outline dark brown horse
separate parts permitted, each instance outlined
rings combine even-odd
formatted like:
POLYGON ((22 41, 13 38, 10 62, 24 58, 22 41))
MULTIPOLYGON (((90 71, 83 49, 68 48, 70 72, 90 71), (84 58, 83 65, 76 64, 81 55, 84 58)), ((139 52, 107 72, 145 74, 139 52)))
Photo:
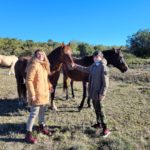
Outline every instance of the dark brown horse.
MULTIPOLYGON (((84 73, 80 71, 75 69, 73 70, 67 69, 69 68, 65 65, 63 65, 64 82, 63 84, 66 91, 66 99, 68 99, 68 92, 67 79, 70 78, 71 78, 71 83, 70 81, 71 86, 72 96, 74 98, 73 81, 82 81, 83 83, 83 97, 79 107, 79 109, 80 111, 83 107, 84 103, 87 93, 86 94, 87 84, 89 76, 87 73, 84 73)), ((112 65, 117 68, 123 73, 127 71, 128 67, 123 57, 123 55, 120 49, 113 49, 111 50, 107 50, 103 51, 104 58, 107 60, 107 64, 110 65, 112 65)), ((73 57, 74 62, 80 65, 85 66, 90 66, 93 62, 94 64, 93 57, 94 56, 86 56, 80 59, 74 58, 73 57)), ((88 107, 90 107, 90 100, 88 97, 88 107)))
MULTIPOLYGON (((73 60, 71 56, 72 52, 72 49, 70 48, 70 44, 66 45, 63 44, 54 50, 47 56, 50 63, 50 65, 51 75, 49 77, 50 81, 52 84, 54 89, 54 93, 51 94, 51 107, 55 109, 57 109, 57 108, 54 103, 54 98, 55 90, 60 73, 61 68, 63 63, 67 65, 69 64, 70 66, 73 62, 73 60)), ((15 70, 17 85, 17 87, 19 99, 25 98, 26 100, 26 88, 24 80, 25 80, 26 76, 26 68, 27 64, 30 59, 30 57, 26 58, 27 57, 20 57, 18 61, 15 66, 15 70)))
POLYGON ((25 83, 26 73, 25 69, 26 71, 26 67, 28 63, 31 58, 30 56, 21 56, 23 57, 19 57, 19 58, 15 65, 15 76, 17 84, 17 89, 19 100, 19 105, 25 104, 26 102, 27 97, 26 96, 26 87, 25 83))

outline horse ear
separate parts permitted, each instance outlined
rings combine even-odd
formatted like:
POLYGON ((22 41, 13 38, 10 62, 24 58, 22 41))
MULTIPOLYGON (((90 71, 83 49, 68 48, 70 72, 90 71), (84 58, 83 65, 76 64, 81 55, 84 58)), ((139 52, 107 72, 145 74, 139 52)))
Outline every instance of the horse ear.
POLYGON ((64 49, 65 45, 64 42, 62 42, 62 46, 64 49))
POLYGON ((119 46, 121 47, 117 50, 121 51, 122 50, 122 46, 119 46))
POLYGON ((67 45, 67 46, 71 46, 71 45, 70 41, 67 45))
POLYGON ((113 47, 113 50, 116 52, 114 53, 118 53, 118 50, 117 49, 113 47))

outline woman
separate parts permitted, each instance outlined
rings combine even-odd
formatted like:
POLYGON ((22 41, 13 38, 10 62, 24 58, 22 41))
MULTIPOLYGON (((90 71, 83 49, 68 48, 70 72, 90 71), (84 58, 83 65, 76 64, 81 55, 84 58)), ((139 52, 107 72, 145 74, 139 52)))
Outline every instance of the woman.
POLYGON ((39 123, 39 131, 40 131, 44 134, 48 135, 52 134, 45 128, 44 114, 45 116, 45 107, 49 102, 49 93, 53 91, 52 86, 48 79, 48 75, 50 75, 50 67, 49 62, 45 53, 41 50, 36 50, 27 67, 26 73, 27 72, 26 80, 26 84, 28 95, 28 103, 31 107, 30 114, 27 123, 26 128, 27 132, 25 138, 26 142, 31 143, 36 143, 37 141, 37 139, 32 136, 32 129, 36 118, 38 115, 39 123))

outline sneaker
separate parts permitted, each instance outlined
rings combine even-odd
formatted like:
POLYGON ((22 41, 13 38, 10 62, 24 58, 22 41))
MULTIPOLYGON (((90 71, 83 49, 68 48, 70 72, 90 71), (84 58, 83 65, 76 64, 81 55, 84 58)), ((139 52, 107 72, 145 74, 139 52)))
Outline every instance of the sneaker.
POLYGON ((33 144, 37 143, 37 139, 32 136, 31 132, 28 132, 25 137, 25 141, 28 143, 33 144))
POLYGON ((38 130, 38 131, 43 133, 45 135, 51 136, 52 134, 52 132, 51 132, 47 129, 46 128, 44 125, 39 125, 38 130))
POLYGON ((110 135, 112 133, 107 129, 105 129, 102 133, 103 138, 109 137, 107 136, 110 135))
POLYGON ((90 127, 92 127, 96 129, 101 128, 101 124, 99 123, 95 124, 90 127))

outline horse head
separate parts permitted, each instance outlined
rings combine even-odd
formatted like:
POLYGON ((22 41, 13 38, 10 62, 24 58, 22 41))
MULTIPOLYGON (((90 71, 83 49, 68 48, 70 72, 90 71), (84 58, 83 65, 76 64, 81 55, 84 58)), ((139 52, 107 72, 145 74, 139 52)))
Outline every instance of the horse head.
POLYGON ((108 66, 110 64, 117 68, 122 72, 126 72, 128 70, 128 66, 126 62, 125 61, 125 60, 121 51, 121 48, 117 49, 113 48, 112 50, 102 51, 104 52, 104 56, 106 59, 108 63, 108 66))
POLYGON ((61 59, 62 63, 69 65, 71 65, 72 67, 73 61, 74 63, 72 56, 72 50, 70 46, 70 43, 66 45, 63 43, 62 42, 61 49, 61 59))

